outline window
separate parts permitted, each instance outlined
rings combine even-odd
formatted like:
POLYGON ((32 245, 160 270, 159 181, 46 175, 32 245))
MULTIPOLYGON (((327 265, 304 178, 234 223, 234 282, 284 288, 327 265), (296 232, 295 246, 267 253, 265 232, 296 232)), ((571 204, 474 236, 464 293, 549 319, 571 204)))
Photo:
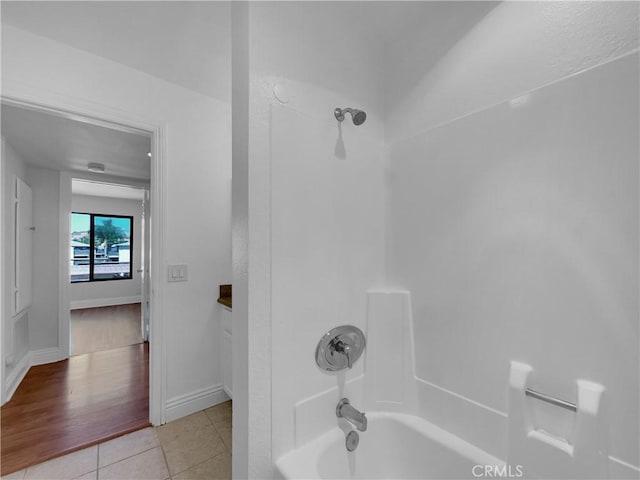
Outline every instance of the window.
POLYGON ((128 216, 91 214, 73 212, 71 217, 70 274, 71 283, 79 282, 132 279, 133 217, 128 216))

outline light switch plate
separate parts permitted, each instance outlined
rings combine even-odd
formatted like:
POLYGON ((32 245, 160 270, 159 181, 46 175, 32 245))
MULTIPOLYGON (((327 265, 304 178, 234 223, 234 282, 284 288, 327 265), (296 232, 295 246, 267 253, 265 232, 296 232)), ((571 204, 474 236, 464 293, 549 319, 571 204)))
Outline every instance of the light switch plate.
POLYGON ((188 266, 185 264, 175 264, 173 265, 168 265, 168 282, 184 282, 188 280, 188 266))

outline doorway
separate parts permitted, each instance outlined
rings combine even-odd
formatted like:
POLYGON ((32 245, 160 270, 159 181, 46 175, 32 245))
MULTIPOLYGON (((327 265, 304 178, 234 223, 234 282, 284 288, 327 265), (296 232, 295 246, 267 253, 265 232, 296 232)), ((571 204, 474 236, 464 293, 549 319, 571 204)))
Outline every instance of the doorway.
MULTIPOLYGON (((70 113, 64 110, 57 110, 25 102, 2 98, 4 137, 12 116, 4 113, 10 108, 28 116, 32 114, 47 115, 59 120, 78 122, 85 133, 93 127, 98 127, 147 136, 149 148, 145 152, 146 161, 150 163, 150 178, 143 182, 134 180, 130 186, 142 190, 145 208, 142 213, 147 228, 138 227, 134 232, 139 243, 144 245, 137 257, 145 262, 134 273, 145 280, 145 288, 141 288, 138 300, 138 333, 143 341, 154 340, 151 344, 140 344, 141 349, 131 348, 123 358, 134 359, 142 368, 144 379, 140 384, 146 384, 146 394, 143 398, 144 418, 142 425, 162 423, 162 383, 151 378, 155 369, 158 379, 162 378, 160 361, 152 362, 150 356, 161 358, 160 351, 162 344, 160 334, 162 329, 158 327, 158 335, 151 339, 151 324, 160 325, 161 309, 156 306, 162 297, 151 298, 151 284, 160 283, 151 275, 158 270, 163 256, 160 242, 162 202, 158 202, 154 207, 153 217, 155 229, 148 228, 151 223, 150 198, 162 198, 161 186, 162 132, 160 128, 142 129, 138 126, 126 126, 118 122, 98 120, 93 116, 70 113), (152 346, 157 339, 158 346, 152 346), (154 250, 154 256, 149 255, 154 250), (150 264, 152 258, 155 264, 150 264), (157 317, 152 316, 157 311, 157 317)), ((33 169, 46 168, 59 172, 59 231, 52 238, 57 237, 58 245, 67 245, 59 249, 57 262, 59 283, 57 290, 58 305, 58 348, 47 357, 47 365, 35 366, 31 369, 37 373, 53 362, 57 365, 87 365, 96 364, 95 359, 79 360, 79 356, 68 360, 70 352, 70 314, 72 302, 70 275, 70 250, 71 226, 70 214, 72 202, 72 180, 77 179, 96 183, 95 175, 81 171, 78 166, 73 165, 62 168, 52 165, 32 165, 33 169)), ((60 452, 48 452, 48 457, 55 456, 82 447, 76 444, 64 447, 60 452)), ((123 178, 112 174, 108 174, 103 177, 110 183, 123 183, 123 178)), ((85 446, 105 439, 102 434, 92 440, 85 437, 85 446)), ((56 374, 63 378, 74 373, 68 368, 56 374)), ((118 254, 119 260, 126 257, 124 245, 117 245, 123 249, 118 254)), ((7 134, 8 142, 19 143, 13 135, 7 134)), ((108 432, 111 437, 125 432, 108 432)), ((160 294, 161 285, 154 291, 160 294)), ((128 424, 126 429, 136 428, 128 424)), ((53 285, 50 294, 56 290, 53 285)), ((34 460, 41 461, 45 458, 38 458, 34 460)), ((107 283, 102 282, 104 290, 107 283)), ((29 154, 24 157, 32 158, 29 154)))
POLYGON ((74 355, 112 349, 148 341, 150 311, 149 307, 148 264, 150 249, 147 214, 150 209, 150 200, 147 188, 129 185, 90 181, 72 178, 72 196, 69 258, 71 299, 70 328, 70 355, 74 355))

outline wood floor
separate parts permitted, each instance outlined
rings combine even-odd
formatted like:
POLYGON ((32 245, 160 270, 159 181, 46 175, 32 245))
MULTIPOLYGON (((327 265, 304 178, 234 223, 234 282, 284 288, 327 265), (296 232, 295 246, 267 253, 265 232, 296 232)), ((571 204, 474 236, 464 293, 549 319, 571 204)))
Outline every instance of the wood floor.
POLYGON ((141 303, 71 310, 70 314, 71 322, 71 355, 75 355, 117 348, 142 342, 141 325, 141 303))
POLYGON ((111 350, 75 356, 61 362, 32 367, 10 401, 0 408, 1 432, 0 475, 5 475, 54 457, 80 449, 149 425, 149 379, 148 344, 144 343, 111 350))

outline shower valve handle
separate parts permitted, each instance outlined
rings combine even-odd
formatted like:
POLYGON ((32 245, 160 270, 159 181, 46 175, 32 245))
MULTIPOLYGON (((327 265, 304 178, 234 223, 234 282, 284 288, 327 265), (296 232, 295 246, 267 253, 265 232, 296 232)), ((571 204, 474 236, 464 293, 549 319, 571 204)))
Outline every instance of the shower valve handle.
POLYGON ((354 363, 357 361, 364 351, 366 342, 364 335, 361 330, 354 326, 348 325, 343 325, 332 329, 324 334, 318 343, 315 354, 317 365, 323 370, 333 372, 341 371, 352 368, 354 363))
POLYGON ((351 351, 352 348, 350 344, 344 342, 344 341, 340 339, 336 342, 335 346, 335 350, 338 352, 342 353, 346 356, 348 368, 350 369, 352 368, 351 351))

